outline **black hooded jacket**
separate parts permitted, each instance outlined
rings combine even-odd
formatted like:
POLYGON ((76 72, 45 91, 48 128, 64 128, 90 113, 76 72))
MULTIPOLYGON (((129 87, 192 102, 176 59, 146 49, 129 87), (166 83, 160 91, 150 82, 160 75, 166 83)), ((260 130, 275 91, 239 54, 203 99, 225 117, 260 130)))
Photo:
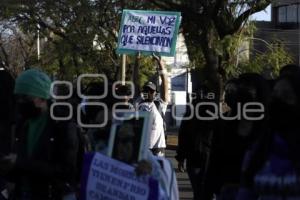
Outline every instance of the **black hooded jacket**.
POLYGON ((75 123, 71 122, 57 122, 49 118, 46 125, 30 157, 26 153, 27 127, 25 122, 17 126, 15 141, 14 150, 17 155, 17 160, 15 166, 8 176, 16 184, 16 188, 14 194, 15 195, 14 199, 18 199, 22 191, 29 189, 33 199, 61 199, 63 195, 73 191, 75 186, 77 169, 78 143, 77 127, 75 123))

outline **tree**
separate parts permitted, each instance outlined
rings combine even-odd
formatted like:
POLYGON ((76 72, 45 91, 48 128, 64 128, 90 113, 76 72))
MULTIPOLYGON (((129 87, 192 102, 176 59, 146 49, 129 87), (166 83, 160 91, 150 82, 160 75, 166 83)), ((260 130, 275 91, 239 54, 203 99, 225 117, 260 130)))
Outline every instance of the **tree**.
POLYGON ((22 71, 25 67, 30 65, 35 62, 36 58, 36 54, 35 41, 32 37, 24 35, 15 25, 8 22, 0 23, 0 66, 8 71, 15 78, 21 70, 22 71))
POLYGON ((238 68, 239 69, 234 72, 238 74, 251 72, 255 73, 264 74, 270 78, 274 78, 278 77, 281 67, 288 64, 293 63, 293 60, 291 55, 287 51, 285 46, 278 41, 274 40, 274 41, 270 43, 270 45, 275 47, 269 49, 265 52, 264 53, 260 52, 256 52, 254 58, 255 59, 250 59, 249 61, 243 62, 240 63, 238 68))
MULTIPOLYGON (((67 79, 71 80, 76 76, 83 73, 103 73, 107 75, 109 80, 117 80, 121 63, 120 56, 115 53, 117 42, 117 33, 119 28, 119 24, 123 8, 143 9, 143 4, 138 2, 133 1, 115 0, 111 1, 101 0, 61 0, 56 1, 42 0, 32 0, 24 1, 13 0, 9 1, 1 1, 0 6, 0 20, 4 23, 9 22, 18 28, 22 34, 34 39, 37 39, 37 31, 39 30, 41 41, 41 60, 34 59, 30 64, 32 66, 40 66, 48 72, 60 79, 67 79)), ((35 49, 36 43, 31 43, 31 48, 35 49)))
MULTIPOLYGON (((75 76, 84 73, 103 73, 107 75, 109 80, 113 81, 118 79, 121 62, 120 56, 115 53, 117 42, 117 33, 119 28, 119 24, 123 8, 142 9, 144 5, 142 1, 141 2, 118 0, 111 1, 99 0, 80 0, 76 1, 72 0, 61 0, 57 1, 39 0, 21 1, 13 0, 11 1, 2 1, 0 4, 0 20, 5 24, 9 22, 19 29, 22 35, 31 38, 30 48, 36 51, 36 46, 37 32, 39 28, 41 43, 41 59, 38 61, 36 55, 30 57, 30 62, 20 65, 22 70, 26 66, 37 66, 41 67, 50 74, 59 79, 73 80, 75 76)), ((140 70, 142 80, 153 74, 152 70, 147 65, 140 70)), ((126 62, 131 67, 135 61, 133 57, 126 62)), ((143 59, 145 64, 150 62, 143 59)))
POLYGON ((250 15, 265 9, 271 2, 271 0, 193 0, 153 0, 152 3, 162 9, 182 11, 182 29, 187 46, 189 57, 193 59, 196 57, 192 55, 198 50, 201 51, 205 60, 205 66, 203 70, 208 87, 215 92, 217 102, 219 99, 220 89, 222 85, 222 79, 226 79, 226 75, 225 71, 231 56, 228 50, 226 41, 230 41, 230 37, 238 35, 243 29, 250 15), (195 47, 197 48, 195 52, 195 47))

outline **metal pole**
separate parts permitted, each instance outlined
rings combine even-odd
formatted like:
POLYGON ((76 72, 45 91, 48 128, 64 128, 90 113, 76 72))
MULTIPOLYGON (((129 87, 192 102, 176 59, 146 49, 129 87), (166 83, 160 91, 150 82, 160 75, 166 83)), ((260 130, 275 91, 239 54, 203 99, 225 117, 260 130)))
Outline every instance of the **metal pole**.
POLYGON ((40 42, 39 31, 40 27, 38 23, 37 25, 37 58, 39 62, 40 58, 40 42))
POLYGON ((126 77, 126 55, 124 54, 122 54, 122 64, 121 73, 121 77, 122 85, 125 85, 126 77))

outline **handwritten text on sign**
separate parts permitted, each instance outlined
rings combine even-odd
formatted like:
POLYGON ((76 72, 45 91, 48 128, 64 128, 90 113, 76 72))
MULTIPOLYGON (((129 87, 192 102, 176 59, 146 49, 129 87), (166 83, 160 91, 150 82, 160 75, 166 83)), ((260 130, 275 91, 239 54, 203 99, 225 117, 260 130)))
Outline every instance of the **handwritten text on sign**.
POLYGON ((95 153, 90 165, 86 189, 85 200, 96 200, 100 199, 109 200, 139 200, 148 199, 149 191, 148 178, 144 176, 138 177, 135 175, 134 168, 121 162, 114 160, 99 153, 95 153))
POLYGON ((180 17, 180 13, 174 12, 136 11, 127 10, 123 10, 122 24, 120 29, 119 36, 118 51, 122 53, 123 50, 126 53, 131 50, 135 51, 156 52, 160 53, 164 55, 173 55, 174 53, 176 42, 180 17))

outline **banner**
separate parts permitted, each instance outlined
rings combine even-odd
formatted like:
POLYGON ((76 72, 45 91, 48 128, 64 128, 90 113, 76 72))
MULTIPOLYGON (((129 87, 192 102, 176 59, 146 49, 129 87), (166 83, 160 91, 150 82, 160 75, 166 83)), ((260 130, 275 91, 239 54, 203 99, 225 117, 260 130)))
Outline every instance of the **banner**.
POLYGON ((95 153, 91 154, 86 154, 85 157, 83 170, 81 182, 81 200, 148 200, 152 200, 158 199, 158 182, 150 177, 148 176, 136 176, 133 167, 122 162, 118 161, 106 156, 99 153, 95 153))
POLYGON ((129 111, 121 112, 118 111, 114 113, 109 140, 108 150, 107 155, 115 159, 126 163, 130 165, 138 163, 141 160, 146 159, 147 155, 147 151, 149 151, 149 145, 150 137, 149 139, 151 129, 152 121, 152 115, 148 112, 140 112, 142 111, 135 112, 129 111))
POLYGON ((180 23, 180 12, 154 11, 130 10, 123 10, 123 13, 119 33, 118 42, 117 53, 122 54, 127 54, 139 52, 146 54, 156 53, 163 56, 174 56, 175 52, 177 36, 180 23))

